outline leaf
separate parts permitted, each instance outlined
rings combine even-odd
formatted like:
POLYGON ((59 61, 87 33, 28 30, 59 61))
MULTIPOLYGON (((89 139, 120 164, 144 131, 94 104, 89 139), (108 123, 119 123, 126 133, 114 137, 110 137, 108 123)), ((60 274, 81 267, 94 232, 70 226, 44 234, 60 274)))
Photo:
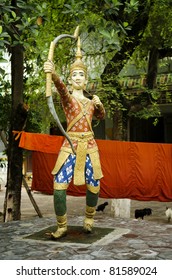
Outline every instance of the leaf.
POLYGON ((13 11, 11 11, 11 13, 14 19, 16 19, 16 13, 13 11))
POLYGON ((100 34, 101 34, 105 37, 109 39, 111 39, 111 34, 105 30, 100 30, 100 34))
POLYGON ((19 30, 23 30, 24 28, 24 26, 20 24, 16 24, 16 26, 18 29, 19 30))
POLYGON ((9 39, 10 35, 6 32, 2 32, 0 35, 2 37, 6 37, 7 38, 8 37, 9 39))
POLYGON ((128 22, 123 22, 123 24, 124 28, 128 26, 129 25, 128 22))

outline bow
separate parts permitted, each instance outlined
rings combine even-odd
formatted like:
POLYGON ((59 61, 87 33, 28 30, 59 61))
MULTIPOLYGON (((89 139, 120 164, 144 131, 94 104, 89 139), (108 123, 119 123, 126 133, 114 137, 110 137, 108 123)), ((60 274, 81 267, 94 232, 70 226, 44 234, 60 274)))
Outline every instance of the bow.
MULTIPOLYGON (((71 140, 68 135, 65 131, 59 119, 55 109, 51 92, 52 74, 53 73, 46 73, 46 92, 47 102, 49 109, 57 124, 60 130, 64 136, 65 136, 69 143, 71 147, 75 155, 76 153, 71 140)), ((78 36, 79 32, 79 26, 75 29, 74 35, 64 34, 62 34, 58 36, 51 42, 49 51, 48 56, 48 60, 53 61, 53 58, 55 46, 59 40, 60 40, 63 38, 71 38, 76 40, 78 36)))

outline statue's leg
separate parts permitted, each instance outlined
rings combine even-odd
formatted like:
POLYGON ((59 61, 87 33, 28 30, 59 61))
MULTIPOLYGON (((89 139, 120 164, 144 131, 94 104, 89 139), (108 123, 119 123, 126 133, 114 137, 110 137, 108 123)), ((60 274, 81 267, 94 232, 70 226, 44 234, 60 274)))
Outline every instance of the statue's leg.
MULTIPOLYGON (((66 184, 66 189, 55 189, 54 192, 54 207, 56 215, 57 221, 57 228, 56 232, 52 233, 51 234, 54 239, 57 239, 66 235, 67 233, 67 218, 66 195, 66 190, 68 186, 68 184, 66 184)), ((64 187, 64 184, 63 185, 64 187)))
POLYGON ((61 168, 59 172, 55 175, 54 182, 54 206, 57 219, 57 228, 56 232, 52 233, 52 237, 56 239, 57 239, 67 234, 67 218, 66 195, 66 191, 72 179, 73 173, 73 169, 75 161, 76 156, 72 155, 69 155, 69 156, 61 168))
POLYGON ((84 230, 89 233, 93 231, 92 230, 94 222, 94 216, 96 212, 96 207, 98 200, 99 193, 100 187, 100 180, 94 179, 93 169, 91 161, 89 155, 87 155, 86 162, 85 173, 87 189, 86 196, 86 207, 84 225, 84 230))
POLYGON ((84 230, 88 233, 92 232, 93 227, 94 223, 94 216, 96 212, 96 207, 99 195, 99 186, 95 187, 94 188, 96 192, 96 194, 94 191, 94 193, 89 190, 88 186, 87 185, 86 200, 86 208, 85 215, 84 226, 84 230))

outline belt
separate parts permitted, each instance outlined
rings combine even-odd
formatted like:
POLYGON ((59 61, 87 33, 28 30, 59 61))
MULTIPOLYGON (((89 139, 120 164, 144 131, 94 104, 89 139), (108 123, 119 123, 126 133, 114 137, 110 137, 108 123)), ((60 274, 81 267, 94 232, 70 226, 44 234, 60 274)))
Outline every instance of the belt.
POLYGON ((94 135, 93 132, 89 131, 90 132, 68 132, 68 134, 72 140, 83 141, 81 142, 87 141, 92 139, 94 135))
POLYGON ((74 170, 74 185, 84 185, 85 183, 85 166, 87 150, 87 141, 93 139, 93 133, 91 132, 68 132, 68 134, 72 141, 73 140, 77 140, 78 142, 78 144, 76 154, 76 162, 74 170))

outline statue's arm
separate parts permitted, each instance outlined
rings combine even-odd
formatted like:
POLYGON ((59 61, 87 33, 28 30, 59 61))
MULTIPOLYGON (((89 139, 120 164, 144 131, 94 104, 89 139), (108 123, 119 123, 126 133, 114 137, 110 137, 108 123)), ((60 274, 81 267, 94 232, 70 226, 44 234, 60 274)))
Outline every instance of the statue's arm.
POLYGON ((104 107, 102 103, 97 95, 93 95, 93 99, 92 100, 94 104, 95 109, 94 114, 97 119, 104 119, 105 117, 105 111, 104 107))

